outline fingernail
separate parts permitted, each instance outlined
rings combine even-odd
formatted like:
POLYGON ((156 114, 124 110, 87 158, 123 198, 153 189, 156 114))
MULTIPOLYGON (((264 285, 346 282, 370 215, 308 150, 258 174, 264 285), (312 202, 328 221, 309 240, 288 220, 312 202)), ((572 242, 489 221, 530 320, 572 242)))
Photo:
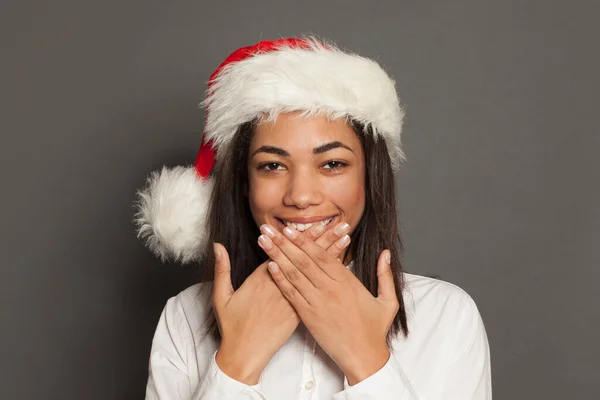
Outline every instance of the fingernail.
POLYGON ((274 238, 276 234, 273 228, 266 224, 263 224, 260 228, 261 232, 267 235, 272 238, 274 238))
POLYGON ((321 234, 325 229, 325 225, 322 224, 322 223, 318 223, 311 227, 311 232, 313 236, 315 236, 321 234))
POLYGON ((213 243, 213 247, 216 261, 220 261, 221 259, 221 253, 219 248, 218 247, 214 241, 213 243))
POLYGON ((385 256, 384 255, 385 259, 385 260, 388 265, 391 264, 391 255, 389 250, 387 250, 385 256))
POLYGON ((258 243, 263 249, 268 250, 272 249, 273 245, 272 241, 266 236, 265 235, 261 235, 258 239, 258 243))
POLYGON ((296 230, 289 227, 285 227, 283 231, 285 235, 292 239, 296 238, 297 236, 297 232, 296 230))
POLYGON ((272 272, 270 273, 274 273, 278 272, 279 268, 277 264, 274 262, 272 261, 268 263, 268 269, 272 272))
POLYGON ((350 227, 347 223, 343 222, 345 223, 338 224, 334 230, 334 233, 338 234, 336 235, 341 235, 347 233, 350 227))
POLYGON ((343 237, 339 239, 336 243, 338 247, 338 248, 342 249, 348 245, 350 241, 350 237, 348 235, 344 235, 343 237))

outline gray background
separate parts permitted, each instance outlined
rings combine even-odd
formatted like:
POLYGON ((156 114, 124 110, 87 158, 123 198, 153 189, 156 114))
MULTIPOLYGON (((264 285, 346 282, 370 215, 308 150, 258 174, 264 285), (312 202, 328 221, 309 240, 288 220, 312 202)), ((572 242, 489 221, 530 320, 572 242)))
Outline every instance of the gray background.
POLYGON ((143 397, 151 338, 165 300, 197 280, 198 269, 161 264, 136 239, 131 221, 133 196, 151 170, 193 162, 200 140, 205 114, 197 108, 210 73, 233 49, 265 39, 311 32, 336 41, 342 46, 378 60, 394 78, 408 112, 404 141, 408 160, 398 177, 407 271, 437 275, 466 289, 478 303, 491 343, 494 396, 498 399, 600 399, 599 336, 600 214, 598 109, 600 9, 596 1, 384 1, 224 2, 132 0, 3 2, 0 7, 1 217, 1 309, 0 399, 134 399, 143 397))

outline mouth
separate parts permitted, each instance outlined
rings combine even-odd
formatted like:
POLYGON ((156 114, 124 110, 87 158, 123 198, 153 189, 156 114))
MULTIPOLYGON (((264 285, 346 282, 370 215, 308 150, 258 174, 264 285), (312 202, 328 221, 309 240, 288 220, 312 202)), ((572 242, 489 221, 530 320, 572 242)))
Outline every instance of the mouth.
POLYGON ((332 226, 332 222, 337 219, 337 215, 329 217, 327 217, 319 220, 303 223, 298 222, 294 222, 276 217, 277 222, 278 222, 285 227, 285 226, 293 228, 300 232, 303 232, 307 230, 311 227, 316 224, 321 224, 326 227, 332 226))

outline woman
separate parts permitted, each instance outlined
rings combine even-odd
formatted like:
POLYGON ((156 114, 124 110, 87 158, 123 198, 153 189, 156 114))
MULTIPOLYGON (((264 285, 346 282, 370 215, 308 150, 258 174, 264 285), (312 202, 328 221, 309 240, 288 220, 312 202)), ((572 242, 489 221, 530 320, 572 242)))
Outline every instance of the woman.
POLYGON ((146 399, 491 399, 489 348, 485 330, 475 303, 462 289, 445 282, 402 272, 401 258, 402 248, 397 225, 394 174, 404 157, 400 139, 403 115, 393 82, 377 63, 312 39, 269 40, 235 51, 212 73, 206 98, 207 120, 203 140, 194 168, 165 169, 150 176, 147 187, 140 192, 139 211, 136 218, 140 235, 159 257, 187 261, 199 259, 206 265, 204 280, 169 300, 160 318, 151 352, 146 399))

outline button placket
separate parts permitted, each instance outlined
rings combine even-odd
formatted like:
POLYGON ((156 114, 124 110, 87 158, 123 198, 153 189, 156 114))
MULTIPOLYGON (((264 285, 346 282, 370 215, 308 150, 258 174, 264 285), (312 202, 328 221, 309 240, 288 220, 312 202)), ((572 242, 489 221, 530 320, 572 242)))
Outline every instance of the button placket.
POLYGON ((303 384, 300 398, 304 400, 308 400, 312 398, 313 390, 316 384, 314 378, 312 365, 314 360, 314 354, 316 342, 306 327, 305 328, 303 359, 301 384, 303 384))

